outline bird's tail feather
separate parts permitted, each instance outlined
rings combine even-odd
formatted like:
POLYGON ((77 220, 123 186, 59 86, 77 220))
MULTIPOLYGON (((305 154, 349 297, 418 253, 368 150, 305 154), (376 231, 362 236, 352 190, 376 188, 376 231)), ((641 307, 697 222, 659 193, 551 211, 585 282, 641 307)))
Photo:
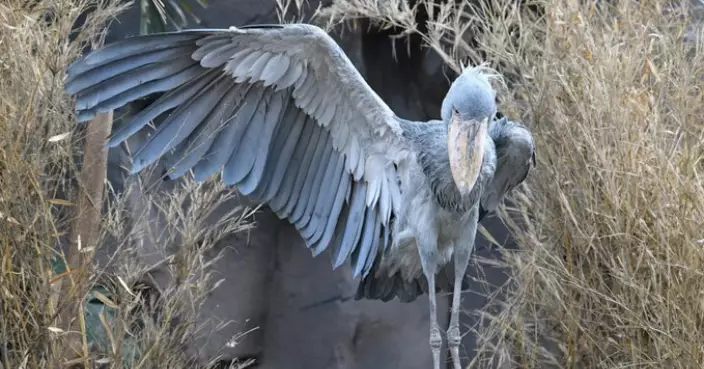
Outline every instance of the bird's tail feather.
MULTIPOLYGON (((360 281, 354 300, 380 300, 386 302, 390 301, 397 297, 402 302, 409 303, 414 301, 420 296, 428 293, 428 284, 426 278, 422 275, 408 282, 404 279, 399 271, 389 276, 382 272, 377 275, 379 266, 378 259, 369 274, 360 281)), ((448 293, 453 291, 454 287, 454 261, 452 260, 442 268, 436 276, 436 293, 444 292, 448 293)), ((469 289, 469 279, 465 276, 462 283, 462 290, 469 289)))

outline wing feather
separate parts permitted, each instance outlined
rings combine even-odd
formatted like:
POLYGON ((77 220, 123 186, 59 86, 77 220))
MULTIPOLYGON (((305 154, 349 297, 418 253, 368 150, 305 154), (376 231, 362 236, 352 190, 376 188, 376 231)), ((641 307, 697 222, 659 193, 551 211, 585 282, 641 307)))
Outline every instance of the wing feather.
POLYGON ((312 216, 315 220, 317 224, 315 231, 310 238, 310 243, 317 243, 327 226, 327 222, 331 215, 336 199, 337 193, 342 191, 340 186, 344 176, 350 177, 344 170, 344 157, 335 151, 332 152, 335 158, 334 164, 328 167, 331 171, 325 183, 325 189, 322 190, 317 202, 312 216))
POLYGON ((344 172, 344 159, 340 155, 340 160, 342 163, 342 174, 340 179, 340 183, 336 189, 335 197, 333 201, 331 210, 326 219, 325 228, 320 240, 313 247, 314 253, 318 254, 324 251, 330 246, 335 230, 339 224, 343 224, 346 222, 341 218, 339 218, 342 210, 349 195, 351 183, 351 177, 344 172))
POLYGON ((318 131, 313 124, 308 124, 308 116, 301 112, 299 116, 300 118, 300 124, 304 127, 301 135, 295 144, 295 148, 290 165, 286 167, 286 170, 281 187, 274 197, 269 203, 273 210, 282 218, 288 218, 290 211, 295 205, 295 201, 297 194, 293 195, 295 191, 295 187, 299 177, 303 165, 309 165, 309 161, 304 161, 305 154, 311 149, 312 141, 317 139, 317 135, 318 131))
POLYGON ((133 160, 133 171, 138 171, 155 161, 172 148, 180 143, 190 135, 207 115, 210 112, 214 109, 218 99, 230 85, 222 83, 225 79, 221 77, 213 83, 205 86, 188 102, 178 107, 159 127, 149 139, 135 152, 133 160))
POLYGON ((301 168, 295 173, 289 174, 296 179, 293 184, 291 192, 286 200, 286 205, 282 213, 282 214, 293 222, 297 221, 299 215, 294 215, 293 213, 296 208, 299 201, 302 201, 302 189, 311 166, 311 163, 316 151, 319 151, 318 147, 318 143, 321 139, 321 130, 316 126, 310 123, 310 117, 307 117, 306 124, 311 126, 312 131, 310 135, 309 141, 302 141, 298 144, 303 147, 304 151, 301 161, 301 168))
MULTIPOLYGON (((341 243, 341 249, 337 259, 333 265, 333 269, 339 267, 345 259, 351 256, 355 250, 355 247, 359 241, 365 217, 365 202, 367 186, 363 180, 359 182, 355 182, 354 191, 351 198, 351 203, 346 226, 341 243), (343 259, 339 258, 344 255, 343 259)), ((351 264, 355 265, 354 260, 351 264)))
POLYGON ((249 72, 254 64, 264 52, 257 50, 251 50, 242 60, 239 64, 235 65, 235 69, 232 69, 232 74, 237 78, 243 78, 239 80, 236 79, 236 82, 242 82, 250 77, 249 72))
POLYGON ((327 163, 326 168, 321 181, 324 184, 316 194, 311 211, 310 210, 308 229, 301 235, 308 241, 311 246, 317 243, 321 235, 326 223, 323 214, 326 210, 330 208, 332 204, 332 200, 340 183, 340 178, 343 173, 339 170, 340 166, 341 156, 336 151, 331 150, 330 158, 327 163))
POLYGON ((191 55, 192 59, 198 61, 202 60, 205 56, 210 54, 226 46, 232 46, 232 42, 228 37, 224 37, 220 35, 212 35, 214 36, 209 36, 197 42, 196 45, 201 47, 194 51, 191 55))
POLYGON ((297 81, 301 79, 305 79, 307 74, 301 63, 291 59, 289 66, 284 75, 279 78, 275 83, 278 86, 277 89, 283 89, 288 88, 297 81))
POLYGON ((263 71, 267 64, 269 62, 273 55, 269 53, 264 52, 252 65, 248 72, 248 75, 253 77, 256 76, 258 80, 265 81, 262 75, 263 71))
POLYGON ((365 216, 363 228, 361 235, 360 243, 353 253, 351 262, 354 267, 353 275, 355 278, 360 276, 366 266, 367 261, 372 248, 374 231, 377 221, 376 217, 378 213, 371 207, 366 207, 365 212, 365 216))
MULTIPOLYGON (((200 65, 205 68, 215 68, 219 67, 230 59, 235 51, 237 50, 237 45, 230 42, 204 54, 204 56, 200 59, 195 59, 200 61, 200 65)), ((243 62, 243 65, 247 66, 247 68, 251 68, 252 63, 263 53, 259 51, 251 53, 243 62)), ((207 43, 200 48, 204 48, 208 46, 207 43)))
POLYGON ((151 121, 162 114, 184 103, 196 94, 202 88, 218 76, 216 71, 201 70, 194 78, 167 93, 134 116, 131 120, 112 134, 108 144, 109 147, 115 147, 128 138, 140 130, 151 121))
POLYGON ((192 45, 183 45, 172 47, 155 52, 149 53, 142 53, 131 56, 109 63, 109 68, 96 68, 80 74, 69 77, 66 81, 66 89, 67 93, 74 94, 94 85, 94 81, 108 79, 114 76, 118 73, 123 73, 131 70, 135 68, 150 64, 168 61, 176 59, 197 49, 192 45))
POLYGON ((287 94, 282 91, 274 93, 271 99, 271 103, 268 107, 266 114, 264 127, 257 137, 252 140, 254 147, 248 151, 255 153, 253 168, 245 178, 238 184, 238 188, 242 194, 249 195, 253 193, 259 185, 264 175, 265 167, 275 133, 278 126, 281 121, 283 113, 286 108, 284 104, 288 103, 287 94))
POLYGON ((178 59, 143 65, 91 86, 78 92, 76 102, 77 109, 83 110, 87 110, 97 106, 100 102, 104 101, 140 85, 145 81, 156 80, 167 77, 183 70, 195 64, 195 62, 188 56, 183 56, 178 59))
POLYGON ((531 132, 518 122, 511 121, 504 117, 493 122, 489 129, 489 135, 494 142, 496 148, 497 164, 492 181, 482 194, 480 212, 480 220, 489 212, 495 211, 507 194, 524 181, 535 162, 535 144, 531 132))
MULTIPOLYGON (((362 273, 362 278, 367 277, 372 269, 376 257, 378 253, 379 248, 379 244, 381 240, 381 234, 382 222, 376 221, 374 224, 374 229, 373 234, 371 238, 372 245, 365 262, 362 273)), ((378 217, 382 215, 382 213, 377 212, 376 215, 378 217)))
POLYGON ((239 143, 232 149, 227 163, 223 169, 222 177, 225 185, 237 185, 250 171, 254 164, 258 139, 261 135, 262 131, 266 126, 266 113, 272 97, 270 90, 264 90, 264 95, 257 105, 253 112, 250 119, 243 121, 242 136, 236 140, 239 143))
POLYGON ((286 72, 290 64, 290 58, 284 54, 276 54, 269 59, 263 70, 261 74, 261 79, 267 87, 271 85, 280 79, 286 72))
POLYGON ((296 148, 296 144, 301 136, 304 124, 305 115, 292 104, 288 106, 295 111, 295 115, 291 114, 292 127, 290 131, 285 134, 280 135, 285 142, 281 146, 279 159, 275 161, 275 167, 272 172, 272 177, 267 183, 266 192, 261 200, 268 202, 274 198, 281 189, 285 178, 286 170, 289 166, 289 164, 294 157, 294 152, 296 148))
MULTIPOLYGON (((412 150, 401 134, 398 118, 369 86, 334 40, 318 27, 302 24, 275 26, 249 26, 240 28, 189 30, 129 38, 88 54, 68 69, 67 92, 77 96, 77 116, 88 121, 96 112, 113 109, 156 92, 167 92, 112 135, 109 146, 117 146, 155 119, 168 114, 148 140, 137 150, 132 171, 137 172, 161 158, 168 167, 168 175, 174 179, 192 170, 197 181, 204 181, 220 171, 225 184, 234 185, 244 194, 267 203, 278 216, 286 219, 297 228, 315 256, 329 248, 333 253, 333 269, 350 259, 356 276, 367 275, 389 245, 391 221, 400 204, 398 164, 410 157, 412 150)), ((390 287, 383 284, 375 294, 385 294, 390 287)))
MULTIPOLYGON (((326 142, 324 151, 319 163, 316 167, 315 175, 310 184, 312 187, 305 211, 301 220, 303 225, 309 225, 313 214, 313 212, 321 193, 323 182, 326 186, 330 184, 327 180, 326 175, 332 163, 332 158, 333 149, 328 135, 326 135, 326 142)), ((309 233, 307 231, 302 235, 306 238, 310 237, 309 233)))
POLYGON ((133 88, 129 89, 106 100, 97 105, 92 111, 94 118, 95 112, 107 112, 120 107, 143 96, 147 96, 154 93, 168 91, 176 87, 197 76, 202 71, 197 65, 193 65, 172 75, 162 79, 145 83, 133 88))
MULTIPOLYGON (((280 183, 272 183, 275 174, 277 170, 277 163, 282 162, 288 163, 290 159, 290 153, 286 154, 282 152, 288 136, 298 134, 294 132, 295 126, 296 113, 298 110, 292 102, 289 95, 284 100, 284 105, 281 110, 280 121, 272 135, 270 145, 263 154, 266 158, 265 166, 262 175, 255 189, 250 196, 258 202, 268 202, 270 198, 264 198, 270 188, 278 188, 280 183)), ((282 90, 274 90, 278 92, 282 90)))
POLYGON ((316 128, 321 131, 317 147, 304 180, 298 201, 298 205, 294 211, 291 218, 296 223, 299 230, 303 227, 299 224, 305 216, 309 205, 310 199, 314 191, 320 188, 315 186, 320 183, 315 181, 319 171, 323 170, 324 166, 320 164, 329 156, 331 146, 328 146, 328 139, 329 135, 324 134, 320 128, 316 128))
POLYGON ((178 178, 192 169, 206 154, 210 148, 213 142, 226 123, 230 121, 237 106, 231 101, 236 101, 237 97, 244 93, 242 86, 232 86, 230 90, 225 94, 214 109, 204 121, 181 147, 181 150, 175 152, 167 159, 166 167, 171 168, 168 174, 171 179, 178 178))
MULTIPOLYGON (((154 53, 164 49, 187 45, 192 45, 194 41, 202 37, 208 32, 204 30, 194 30, 193 32, 183 33, 172 33, 168 43, 165 43, 163 36, 155 34, 121 40, 105 46, 98 52, 89 53, 81 59, 67 68, 67 74, 69 78, 73 76, 81 75, 90 70, 102 67, 114 61, 140 54, 147 53, 154 53)), ((110 70, 107 67, 102 69, 110 70)))
POLYGON ((248 123, 252 118, 263 97, 264 89, 257 85, 251 87, 250 91, 245 94, 243 101, 239 101, 239 106, 231 122, 225 126, 215 139, 204 159, 199 162, 194 168, 194 174, 197 181, 204 181, 213 175, 225 165, 233 152, 237 150, 242 137, 247 129, 248 123))

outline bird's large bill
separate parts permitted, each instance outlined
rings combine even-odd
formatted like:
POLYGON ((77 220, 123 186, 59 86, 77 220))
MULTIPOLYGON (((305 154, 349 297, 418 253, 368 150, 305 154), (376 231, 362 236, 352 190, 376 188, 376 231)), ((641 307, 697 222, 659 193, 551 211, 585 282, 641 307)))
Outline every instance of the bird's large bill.
POLYGON ((448 133, 448 151, 452 175, 458 189, 462 195, 467 195, 472 189, 477 181, 483 160, 485 142, 487 135, 487 120, 480 121, 463 121, 459 115, 454 115, 451 120, 448 133))

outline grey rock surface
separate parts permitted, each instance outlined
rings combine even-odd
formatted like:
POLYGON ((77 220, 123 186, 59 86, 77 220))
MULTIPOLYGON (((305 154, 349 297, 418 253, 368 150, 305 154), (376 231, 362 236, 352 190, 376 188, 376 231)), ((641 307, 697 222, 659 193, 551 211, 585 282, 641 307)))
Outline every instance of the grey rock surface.
MULTIPOLYGON (((224 249, 224 256, 212 266, 218 276, 227 280, 209 296, 200 313, 203 322, 232 322, 224 328, 203 337, 194 337, 188 348, 203 364, 219 355, 225 361, 239 357, 256 357, 260 368, 274 369, 383 368, 426 369, 432 366, 428 337, 428 305, 426 296, 411 303, 352 300, 357 284, 346 266, 332 272, 330 260, 326 254, 313 258, 294 228, 264 208, 256 214, 256 229, 223 240, 217 247, 224 249), (235 335, 257 327, 232 348, 227 344, 235 335)), ((409 119, 439 118, 439 105, 449 85, 437 57, 431 53, 417 52, 411 58, 400 52, 396 61, 391 57, 389 35, 378 33, 362 33, 366 26, 352 32, 346 30, 344 39, 337 39, 370 84, 399 115, 409 119)), ((212 0, 206 10, 193 6, 203 22, 201 27, 225 27, 244 24, 277 22, 274 0, 212 0)), ((478 321, 471 312, 484 308, 488 291, 477 285, 463 295, 464 306, 468 313, 463 317, 464 349, 467 358, 474 356, 475 344, 473 329, 478 321)), ((139 11, 134 5, 112 25, 107 42, 138 34, 139 11)), ((109 155, 109 179, 115 188, 122 188, 125 174, 118 166, 127 160, 125 152, 115 148, 109 155)), ((476 262, 470 262, 470 273, 495 285, 501 285, 507 279, 501 270, 485 268, 479 274, 476 262)), ((484 224, 498 240, 506 239, 506 229, 494 218, 489 218, 484 224)), ((162 257, 145 245, 141 254, 145 263, 157 263, 162 257)), ((152 276, 161 288, 173 282, 167 273, 160 273, 157 267, 152 276)), ((479 235, 477 243, 485 257, 499 257, 482 247, 487 241, 479 235)), ((448 296, 440 296, 438 310, 449 313, 448 296)), ((136 195, 132 204, 136 213, 143 205, 136 195)), ((223 210, 247 200, 241 199, 222 205, 223 210)), ((440 318, 440 326, 447 327, 446 315, 440 318)), ((162 189, 168 192, 169 183, 162 189)))

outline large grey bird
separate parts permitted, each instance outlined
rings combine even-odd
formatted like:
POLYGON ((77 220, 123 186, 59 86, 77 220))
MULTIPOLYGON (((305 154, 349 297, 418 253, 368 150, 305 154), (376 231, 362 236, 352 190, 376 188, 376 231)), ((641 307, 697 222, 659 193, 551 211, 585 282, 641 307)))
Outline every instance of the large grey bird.
POLYGON ((400 119, 369 86, 336 42, 323 29, 307 24, 237 26, 226 29, 198 29, 128 38, 91 52, 67 68, 66 92, 75 96, 78 119, 83 123, 102 113, 159 92, 165 93, 113 133, 108 145, 117 146, 159 116, 164 120, 133 156, 133 174, 163 157, 173 179, 190 172, 201 182, 221 172, 222 181, 250 197, 268 205, 277 215, 293 224, 315 256, 331 249, 333 269, 350 260, 355 277, 361 276, 356 298, 411 301, 424 292, 430 292, 430 340, 434 369, 439 369, 441 339, 436 310, 436 275, 454 259, 454 279, 447 281, 438 289, 454 291, 448 337, 454 368, 459 369, 459 311, 462 282, 475 241, 479 212, 493 211, 508 191, 523 181, 534 162, 534 142, 528 129, 505 118, 496 120, 495 92, 489 82, 498 75, 485 66, 466 68, 453 83, 442 105, 441 120, 417 122, 400 119))

